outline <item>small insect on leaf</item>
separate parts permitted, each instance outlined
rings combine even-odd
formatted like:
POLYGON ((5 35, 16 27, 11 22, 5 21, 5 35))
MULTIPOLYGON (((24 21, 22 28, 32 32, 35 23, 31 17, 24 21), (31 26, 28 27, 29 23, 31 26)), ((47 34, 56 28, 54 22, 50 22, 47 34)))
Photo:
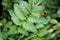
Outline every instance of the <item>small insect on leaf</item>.
POLYGON ((41 16, 45 16, 45 12, 41 12, 40 15, 41 16))

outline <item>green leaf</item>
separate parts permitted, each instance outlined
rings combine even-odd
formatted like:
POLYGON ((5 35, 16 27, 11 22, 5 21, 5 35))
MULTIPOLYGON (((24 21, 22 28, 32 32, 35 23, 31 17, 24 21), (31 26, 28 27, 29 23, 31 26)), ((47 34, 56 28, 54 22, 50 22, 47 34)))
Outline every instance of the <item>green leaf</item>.
POLYGON ((60 17, 60 7, 59 10, 57 12, 58 17, 60 17))
POLYGON ((38 18, 32 15, 30 17, 29 16, 27 20, 30 22, 35 23, 46 24, 48 23, 50 19, 48 19, 44 17, 42 17, 38 18), (47 20, 47 21, 46 22, 46 20, 47 20))
POLYGON ((50 33, 54 32, 54 29, 50 29, 49 28, 48 33, 50 33))
POLYGON ((21 20, 25 20, 26 18, 21 11, 21 9, 19 5, 18 4, 14 4, 14 11, 17 17, 21 20))
POLYGON ((32 23, 37 23, 41 20, 40 19, 34 16, 29 16, 31 17, 28 17, 27 21, 31 22, 32 23))
POLYGON ((0 32, 0 38, 5 39, 7 39, 8 35, 6 32, 2 32, 1 34, 0 32))
POLYGON ((44 25, 42 24, 36 24, 36 28, 39 29, 44 27, 44 25))
POLYGON ((28 15, 30 10, 29 5, 26 1, 21 1, 20 4, 19 4, 21 9, 20 9, 25 16, 27 16, 28 15))
POLYGON ((41 5, 42 6, 36 6, 32 9, 35 10, 41 11, 42 9, 42 12, 45 8, 45 7, 41 5))
POLYGON ((45 38, 46 39, 48 40, 52 38, 51 37, 52 33, 50 33, 46 35, 45 38))
POLYGON ((34 11, 36 12, 32 12, 31 15, 36 16, 34 17, 40 18, 40 12, 36 11, 38 12, 34 11))
POLYGON ((7 22, 7 25, 11 26, 12 25, 12 21, 8 21, 10 22, 7 22))
POLYGON ((16 40, 13 38, 7 38, 10 40, 16 40))
POLYGON ((37 36, 38 35, 32 34, 31 34, 26 38, 24 39, 27 40, 28 40, 37 36))
POLYGON ((4 39, 0 37, 0 40, 2 40, 4 39))
POLYGON ((32 0, 32 7, 36 6, 35 5, 35 0, 32 0))
POLYGON ((51 19, 51 17, 50 16, 46 16, 47 21, 50 21, 51 19))
POLYGON ((31 9, 34 8, 34 7, 39 5, 40 3, 41 5, 42 0, 28 0, 28 2, 30 6, 31 9))
POLYGON ((39 22, 42 24, 47 24, 49 22, 45 20, 48 20, 44 17, 41 17, 39 22))
POLYGON ((28 0, 31 11, 34 6, 34 1, 36 0, 28 0))
POLYGON ((51 17, 49 16, 45 16, 47 17, 40 17, 40 23, 44 24, 48 24, 48 23, 51 19, 51 17))
POLYGON ((57 24, 58 23, 56 19, 51 19, 50 23, 53 24, 57 24))
POLYGON ((35 33, 37 33, 37 31, 35 27, 32 23, 26 22, 23 23, 23 28, 28 31, 35 33))
POLYGON ((35 4, 36 2, 36 6, 42 3, 43 0, 36 0, 35 4))
POLYGON ((12 25, 12 21, 7 22, 4 26, 6 27, 3 28, 10 28, 12 25))
POLYGON ((42 38, 40 38, 36 36, 37 37, 35 37, 30 40, 42 40, 42 38))
POLYGON ((17 25, 21 25, 22 24, 20 20, 15 16, 16 17, 13 17, 11 18, 13 22, 17 25))
POLYGON ((28 36, 28 32, 24 29, 20 27, 18 27, 18 33, 20 33, 26 36, 28 36))
POLYGON ((41 29, 38 34, 38 36, 43 37, 41 36, 45 36, 48 32, 47 30, 43 29, 41 29))
POLYGON ((32 9, 34 6, 38 6, 42 1, 43 0, 28 0, 29 4, 31 7, 32 9))
POLYGON ((17 25, 20 25, 21 23, 19 19, 14 13, 12 10, 8 10, 11 16, 12 21, 17 25))
POLYGON ((35 6, 32 10, 31 14, 37 17, 38 18, 42 17, 40 15, 40 13, 44 10, 44 6, 35 6))
POLYGON ((48 29, 52 26, 49 24, 47 24, 43 29, 47 30, 48 29))
POLYGON ((5 18, 4 18, 2 21, 4 25, 7 21, 5 18))
POLYGON ((8 35, 14 34, 18 34, 18 31, 16 26, 14 25, 12 25, 12 26, 8 32, 8 35))

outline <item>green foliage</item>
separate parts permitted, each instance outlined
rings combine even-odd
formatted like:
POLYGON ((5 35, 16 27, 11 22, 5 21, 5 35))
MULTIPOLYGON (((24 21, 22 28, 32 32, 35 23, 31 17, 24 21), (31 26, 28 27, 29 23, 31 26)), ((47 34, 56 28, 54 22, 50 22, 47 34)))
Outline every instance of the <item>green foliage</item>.
POLYGON ((57 16, 60 17, 60 7, 59 10, 57 12, 57 16))
POLYGON ((40 36, 41 37, 46 35, 48 31, 45 29, 43 29, 39 31, 38 36, 40 36))
POLYGON ((18 17, 16 16, 12 10, 8 10, 10 14, 12 17, 11 19, 15 21, 13 21, 16 25, 20 25, 20 21, 18 17))
POLYGON ((27 31, 24 29, 20 27, 18 27, 18 33, 20 33, 26 36, 28 36, 29 35, 27 31))
MULTIPOLYGON (((17 39, 17 40, 51 40, 52 39, 54 40, 53 38, 55 38, 56 37, 56 35, 58 33, 54 32, 54 30, 58 30, 59 27, 60 27, 60 23, 55 19, 55 16, 52 15, 55 15, 55 11, 54 11, 54 8, 56 8, 56 7, 54 7, 54 4, 52 3, 53 1, 52 2, 49 2, 49 0, 47 1, 47 0, 44 0, 42 1, 42 0, 28 0, 28 2, 25 1, 24 0, 14 0, 12 1, 12 0, 10 0, 9 2, 11 1, 11 3, 14 3, 14 4, 11 4, 13 6, 13 8, 12 7, 11 8, 10 7, 6 9, 9 13, 11 17, 11 20, 9 21, 4 18, 1 21, 3 23, 3 25, 0 30, 3 30, 0 32, 0 40, 7 40, 8 37, 8 40, 16 40, 17 39), (41 16, 40 14, 41 14, 41 12, 44 12, 45 16, 41 16), (53 8, 53 10, 51 10, 53 8), (53 8, 54 7, 54 8, 53 8), (53 16, 53 17, 52 16, 53 16), (3 28, 3 29, 2 29, 3 28)), ((60 12, 60 8, 56 14, 56 15, 58 15, 58 16, 56 16, 56 17, 60 17, 60 13, 59 13, 60 12)), ((53 2, 56 4, 56 1, 53 2)))
MULTIPOLYGON (((52 33, 54 30, 53 28, 50 30, 47 29, 50 27, 49 25, 51 24, 48 24, 49 23, 49 20, 52 25, 53 23, 57 24, 58 22, 56 23, 56 20, 53 20, 51 19, 53 17, 49 16, 49 14, 44 17, 44 16, 42 17, 42 16, 40 16, 40 14, 42 11, 46 11, 45 6, 44 5, 42 5, 42 0, 41 1, 40 3, 39 0, 37 1, 36 0, 28 0, 28 3, 26 1, 20 1, 19 4, 18 3, 14 3, 14 10, 11 12, 11 9, 10 10, 8 9, 11 16, 12 20, 14 22, 14 24, 19 25, 19 26, 22 26, 18 28, 18 32, 16 32, 17 33, 19 32, 19 33, 21 33, 22 35, 25 35, 28 36, 29 32, 32 32, 32 34, 35 34, 41 38, 42 37, 43 38, 44 37, 44 40, 45 40, 45 37, 44 36, 46 36, 47 34, 49 35, 51 33, 52 36, 52 33), (46 27, 45 25, 47 25, 46 27), (13 15, 15 15, 13 16, 13 15), (16 16, 14 17, 14 16, 16 16), (14 18, 16 18, 14 19, 14 18), (52 22, 54 22, 52 23, 52 22), (41 5, 40 5, 41 4, 41 5), (35 23, 35 24, 34 23, 35 23), (19 24, 20 24, 20 25, 19 24), (22 27, 22 28, 21 28, 22 27)), ((33 38, 32 40, 36 39, 36 40, 38 39, 38 40, 41 40, 39 38, 33 38)), ((47 40, 49 40, 52 37, 50 36, 50 38, 47 38, 47 40)), ((15 27, 15 30, 17 31, 15 27)), ((30 39, 30 38, 27 38, 30 39)), ((12 29, 11 29, 12 30, 12 29)), ((15 32, 15 31, 14 32, 15 32)))
POLYGON ((24 22, 23 24, 23 28, 28 31, 35 33, 37 33, 37 31, 33 24, 28 22, 24 22))
POLYGON ((20 8, 18 4, 14 4, 14 11, 17 17, 21 20, 25 20, 26 18, 25 17, 20 10, 20 8))

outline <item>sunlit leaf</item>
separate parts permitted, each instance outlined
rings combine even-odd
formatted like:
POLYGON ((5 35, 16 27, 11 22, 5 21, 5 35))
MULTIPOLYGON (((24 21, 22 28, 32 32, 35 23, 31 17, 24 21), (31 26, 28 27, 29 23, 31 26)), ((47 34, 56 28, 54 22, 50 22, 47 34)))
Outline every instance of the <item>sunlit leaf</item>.
POLYGON ((14 13, 12 10, 8 10, 11 16, 11 20, 17 25, 21 25, 19 24, 21 23, 19 19, 14 13))
POLYGON ((14 4, 14 11, 17 17, 21 20, 25 20, 26 18, 20 10, 20 8, 18 4, 14 4))
POLYGON ((36 24, 36 28, 39 29, 39 28, 43 28, 45 26, 42 24, 36 24))
POLYGON ((43 37, 41 36, 45 36, 48 32, 49 31, 43 29, 39 31, 38 36, 43 37))
POLYGON ((26 36, 28 36, 28 32, 22 28, 20 26, 18 29, 18 33, 20 33, 26 36))
POLYGON ((12 25, 12 26, 8 32, 8 35, 14 34, 18 34, 18 31, 16 26, 14 25, 12 25))
POLYGON ((21 1, 19 5, 21 9, 20 9, 25 16, 27 16, 29 13, 30 9, 28 3, 24 1, 21 1))
POLYGON ((23 28, 28 31, 35 33, 37 33, 37 31, 33 24, 28 22, 24 22, 23 24, 23 28))

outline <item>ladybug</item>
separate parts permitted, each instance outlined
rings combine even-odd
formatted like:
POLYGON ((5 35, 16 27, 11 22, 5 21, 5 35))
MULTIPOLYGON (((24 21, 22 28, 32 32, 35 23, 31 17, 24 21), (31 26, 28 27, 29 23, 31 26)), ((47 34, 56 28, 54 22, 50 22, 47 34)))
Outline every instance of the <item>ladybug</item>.
POLYGON ((45 16, 45 12, 41 12, 40 15, 41 16, 45 16))

